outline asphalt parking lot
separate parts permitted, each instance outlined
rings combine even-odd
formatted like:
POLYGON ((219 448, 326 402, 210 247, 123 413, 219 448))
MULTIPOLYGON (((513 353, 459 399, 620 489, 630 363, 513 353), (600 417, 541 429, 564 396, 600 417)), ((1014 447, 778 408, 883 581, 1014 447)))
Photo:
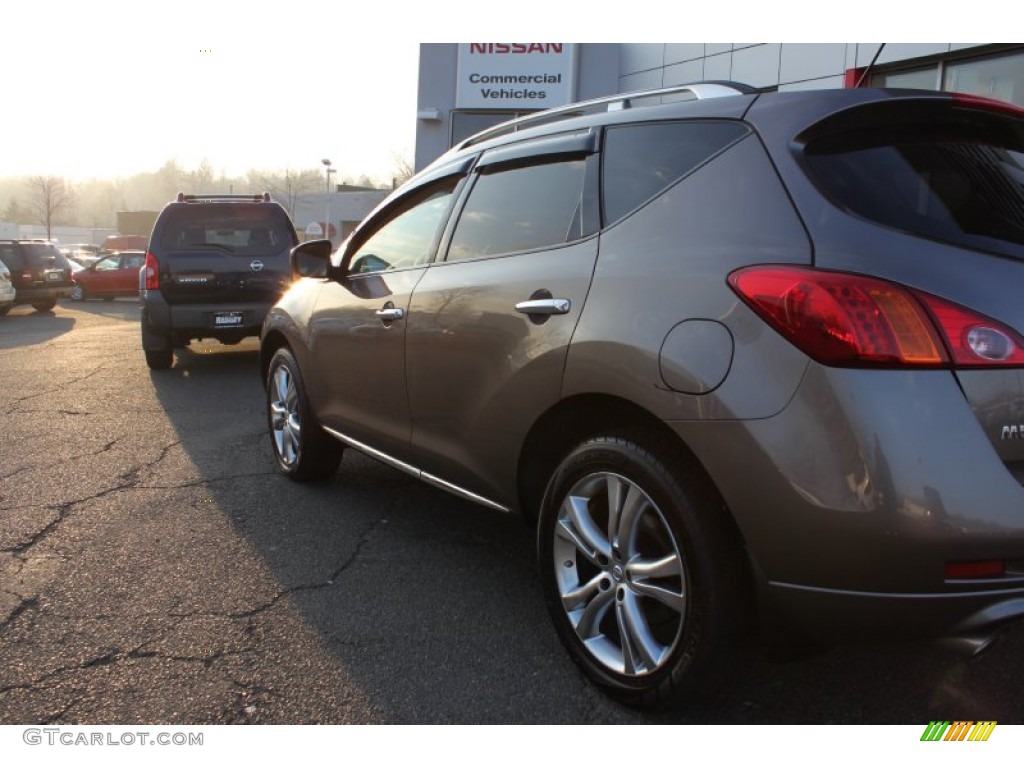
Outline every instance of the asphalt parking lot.
POLYGON ((564 653, 547 618, 535 572, 532 535, 518 519, 471 505, 349 451, 337 476, 323 485, 297 486, 275 474, 265 427, 255 339, 233 347, 199 343, 181 354, 171 371, 149 372, 139 345, 136 302, 63 303, 51 314, 19 306, 0 323, 0 724, 75 723, 723 723, 808 723, 925 724, 938 718, 1024 723, 1024 706, 1015 686, 1024 665, 1024 628, 1013 628, 987 653, 970 660, 927 644, 875 644, 833 648, 799 660, 755 658, 744 681, 715 699, 652 715, 621 707, 587 685, 564 653))

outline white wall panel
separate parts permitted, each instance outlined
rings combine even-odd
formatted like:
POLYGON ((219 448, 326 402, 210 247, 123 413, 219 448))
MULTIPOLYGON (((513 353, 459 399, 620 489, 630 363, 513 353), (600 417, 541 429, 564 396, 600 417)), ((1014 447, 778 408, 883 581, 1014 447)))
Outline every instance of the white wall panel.
POLYGON ((671 44, 665 46, 664 60, 667 65, 703 58, 705 54, 705 45, 702 43, 681 43, 671 44))
POLYGON ((664 64, 664 56, 665 44, 638 43, 640 44, 630 44, 621 46, 620 55, 620 75, 629 75, 634 73, 657 68, 661 68, 664 64))
POLYGON ((786 83, 842 74, 846 68, 846 44, 841 43, 819 44, 795 43, 782 46, 780 72, 780 83, 786 83))
POLYGON ((732 63, 730 79, 757 87, 773 86, 779 83, 781 44, 772 43, 736 50, 732 54, 732 63))

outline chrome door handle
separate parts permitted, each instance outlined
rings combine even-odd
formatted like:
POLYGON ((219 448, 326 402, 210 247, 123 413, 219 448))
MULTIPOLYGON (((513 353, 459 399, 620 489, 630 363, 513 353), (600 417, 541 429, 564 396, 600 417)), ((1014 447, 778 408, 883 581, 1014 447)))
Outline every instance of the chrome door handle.
POLYGON ((404 311, 402 308, 386 307, 375 311, 375 314, 381 321, 390 322, 404 318, 404 311))
POLYGON ((571 308, 571 303, 570 299, 554 298, 549 299, 536 299, 520 302, 515 305, 516 312, 533 315, 544 315, 567 314, 571 308))

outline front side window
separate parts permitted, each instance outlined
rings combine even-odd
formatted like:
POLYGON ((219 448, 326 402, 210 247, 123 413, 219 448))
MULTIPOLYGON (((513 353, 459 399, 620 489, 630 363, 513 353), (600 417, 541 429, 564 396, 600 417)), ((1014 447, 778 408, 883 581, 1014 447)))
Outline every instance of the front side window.
POLYGON ((511 253, 564 244, 583 236, 582 211, 583 185, 586 163, 582 157, 533 165, 513 167, 505 166, 487 167, 479 174, 457 223, 447 255, 449 261, 511 253))
POLYGON ((415 192, 400 202, 398 206, 385 214, 382 222, 372 224, 369 236, 360 235, 360 243, 352 254, 349 264, 349 272, 353 274, 417 267, 426 264, 432 256, 436 236, 445 218, 460 177, 451 177, 415 192))
POLYGON ((119 269, 121 260, 120 256, 106 257, 97 262, 94 268, 97 271, 106 271, 119 269))

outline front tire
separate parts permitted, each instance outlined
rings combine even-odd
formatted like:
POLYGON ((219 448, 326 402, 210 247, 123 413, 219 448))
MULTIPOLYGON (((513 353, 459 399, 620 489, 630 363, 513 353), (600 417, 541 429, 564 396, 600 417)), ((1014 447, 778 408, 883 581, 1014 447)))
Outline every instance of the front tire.
POLYGON ((74 301, 79 302, 83 301, 87 298, 87 294, 85 288, 79 284, 75 284, 70 294, 70 298, 74 301))
POLYGON ((677 703, 686 697, 705 698, 735 675, 749 615, 747 570, 737 538, 726 522, 724 507, 707 478, 669 448, 651 441, 651 448, 618 436, 600 436, 582 442, 564 459, 550 479, 542 506, 538 529, 539 564, 546 600, 561 640, 585 674, 608 693, 633 706, 652 707, 677 703))
POLYGON ((342 458, 343 446, 323 430, 314 415, 306 394, 303 379, 296 360, 288 348, 282 347, 275 352, 270 362, 266 382, 268 426, 278 469, 291 480, 303 482, 328 478, 335 473, 342 458))

